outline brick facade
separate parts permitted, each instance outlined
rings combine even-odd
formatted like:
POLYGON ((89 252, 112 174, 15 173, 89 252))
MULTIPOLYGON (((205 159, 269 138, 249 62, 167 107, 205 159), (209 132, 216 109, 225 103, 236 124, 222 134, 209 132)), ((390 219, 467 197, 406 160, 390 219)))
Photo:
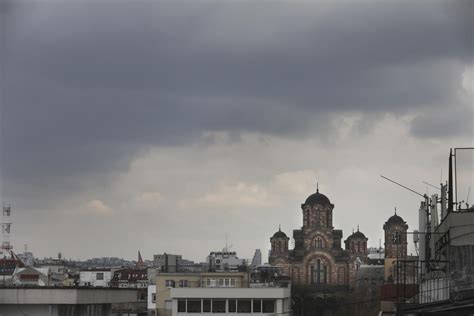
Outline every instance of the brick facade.
POLYGON ((315 286, 343 286, 355 287, 357 258, 366 261, 367 257, 367 239, 361 232, 356 236, 351 235, 355 243, 360 242, 359 251, 349 251, 346 240, 346 250, 341 248, 342 231, 334 229, 333 222, 333 212, 334 206, 325 195, 318 192, 309 196, 301 206, 303 222, 303 227, 293 230, 293 238, 295 242, 295 249, 288 249, 289 237, 280 230, 270 238, 271 246, 270 264, 280 267, 283 273, 291 277, 292 283, 296 285, 315 286))
POLYGON ((407 257, 407 234, 408 226, 404 220, 396 214, 390 217, 383 227, 385 236, 385 258, 399 258, 399 259, 407 257))

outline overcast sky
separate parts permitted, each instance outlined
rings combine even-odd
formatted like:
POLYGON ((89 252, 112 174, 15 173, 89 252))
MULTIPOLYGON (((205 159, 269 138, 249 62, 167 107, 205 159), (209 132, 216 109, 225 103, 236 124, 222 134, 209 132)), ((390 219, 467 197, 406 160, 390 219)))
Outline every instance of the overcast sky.
POLYGON ((66 258, 109 256, 135 258, 138 248, 146 260, 156 253, 178 253, 189 259, 203 261, 208 253, 225 247, 225 235, 241 257, 250 258, 258 247, 266 257, 270 237, 280 226, 289 235, 303 224, 300 205, 317 187, 334 203, 334 226, 343 230, 344 240, 358 224, 374 247, 383 239, 382 225, 395 211, 408 222, 409 230, 416 229, 420 198, 378 177, 381 173, 423 193, 436 193, 421 181, 437 184, 446 180, 449 148, 473 146, 474 99, 473 20, 473 1, 168 1, 5 1, 0 2, 1 139, 0 199, 13 206, 14 220, 11 237, 16 252, 22 252, 24 243, 37 256, 54 256, 61 251, 66 258))

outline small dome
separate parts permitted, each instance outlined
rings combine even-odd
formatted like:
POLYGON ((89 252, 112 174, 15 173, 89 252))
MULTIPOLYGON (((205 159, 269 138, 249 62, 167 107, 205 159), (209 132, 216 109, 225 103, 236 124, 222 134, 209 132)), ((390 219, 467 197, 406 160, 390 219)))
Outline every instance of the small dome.
POLYGON ((305 203, 307 205, 318 205, 327 206, 331 204, 329 198, 323 194, 319 193, 319 190, 317 190, 316 193, 311 194, 306 200, 305 203))
POLYGON ((287 235, 279 229, 273 236, 272 238, 275 239, 277 238, 282 239, 288 239, 287 235))
POLYGON ((347 240, 354 239, 366 239, 366 237, 363 233, 358 230, 357 231, 348 237, 347 240))
POLYGON ((399 216, 395 213, 394 215, 390 217, 386 223, 387 224, 401 224, 403 225, 407 223, 399 216))

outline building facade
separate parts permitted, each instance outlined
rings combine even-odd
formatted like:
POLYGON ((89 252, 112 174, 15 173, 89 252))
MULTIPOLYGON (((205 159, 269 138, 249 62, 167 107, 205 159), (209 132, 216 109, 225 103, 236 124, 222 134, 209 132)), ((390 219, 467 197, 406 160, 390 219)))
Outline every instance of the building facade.
POLYGON ((110 283, 111 287, 122 288, 137 288, 146 289, 148 285, 147 269, 134 269, 124 268, 126 269, 121 269, 114 271, 110 283))
POLYGON ((182 256, 181 255, 169 254, 166 253, 162 254, 157 254, 153 256, 153 266, 159 268, 161 272, 168 273, 174 273, 179 271, 179 268, 182 260, 182 256))
POLYGON ((279 267, 283 273, 289 276, 293 284, 299 286, 324 287, 354 287, 358 260, 362 262, 367 261, 367 239, 363 233, 358 230, 345 241, 346 249, 341 248, 341 243, 343 235, 342 230, 335 229, 333 225, 333 212, 334 206, 326 196, 317 189, 315 193, 310 195, 301 206, 303 221, 303 227, 293 230, 294 249, 289 249, 289 237, 280 229, 270 238, 271 248, 269 263, 279 267))
POLYGON ((251 263, 251 266, 254 268, 258 266, 262 265, 262 254, 260 249, 256 249, 251 263))
POLYGON ((239 271, 239 267, 245 264, 245 260, 238 257, 235 251, 229 251, 225 249, 222 251, 211 252, 207 259, 209 266, 209 271, 222 272, 239 271))
POLYGON ((89 269, 87 270, 81 270, 79 274, 79 285, 86 287, 109 287, 112 277, 112 273, 111 269, 89 269))
POLYGON ((398 215, 397 215, 395 210, 395 214, 389 218, 383 227, 384 231, 385 241, 385 258, 399 259, 407 257, 407 234, 408 226, 404 220, 398 215))
POLYGON ((172 316, 194 314, 202 314, 206 315, 219 314, 228 314, 253 315, 257 314, 278 315, 291 314, 291 297, 290 288, 229 288, 225 289, 211 288, 175 288, 171 290, 170 296, 172 303, 172 316))
POLYGON ((155 297, 156 305, 156 315, 165 316, 192 314, 230 314, 238 313, 243 314, 257 313, 264 314, 284 314, 290 312, 290 288, 275 286, 256 286, 250 283, 250 274, 245 272, 207 272, 205 273, 168 273, 158 274, 156 280, 156 288, 152 289, 150 295, 155 297))

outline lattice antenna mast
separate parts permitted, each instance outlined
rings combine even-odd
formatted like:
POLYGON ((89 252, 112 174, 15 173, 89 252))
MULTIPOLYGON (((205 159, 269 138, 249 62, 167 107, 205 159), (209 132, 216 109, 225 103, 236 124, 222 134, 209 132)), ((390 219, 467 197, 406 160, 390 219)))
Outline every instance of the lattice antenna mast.
POLYGON ((0 248, 0 258, 4 258, 10 255, 13 248, 10 242, 10 238, 12 222, 11 217, 11 207, 10 205, 6 206, 3 203, 2 208, 2 219, 1 223, 2 235, 2 242, 0 248))

